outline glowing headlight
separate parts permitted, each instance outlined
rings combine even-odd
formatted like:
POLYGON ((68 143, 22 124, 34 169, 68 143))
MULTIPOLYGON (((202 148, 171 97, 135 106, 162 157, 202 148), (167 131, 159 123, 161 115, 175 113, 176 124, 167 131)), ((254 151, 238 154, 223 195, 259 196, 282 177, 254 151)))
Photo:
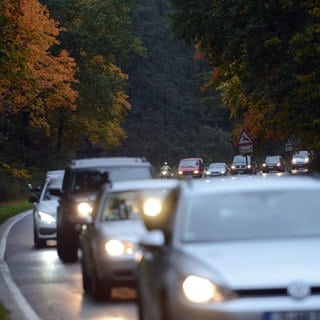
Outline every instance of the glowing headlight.
POLYGON ((159 199, 155 198, 149 198, 144 201, 143 207, 143 211, 145 215, 153 217, 158 215, 161 211, 162 207, 161 201, 159 199))
POLYGON ((252 166, 250 164, 246 167, 248 167, 249 170, 252 166))
POLYGON ((83 203, 79 203, 77 207, 77 211, 78 217, 83 219, 91 215, 92 211, 92 205, 86 202, 81 202, 83 203))
POLYGON ((178 173, 180 175, 184 174, 183 173, 183 171, 179 170, 178 173))
POLYGON ((235 169, 235 166, 233 165, 232 164, 231 169, 235 169))
POLYGON ((206 303, 210 301, 221 302, 223 298, 218 289, 212 282, 207 279, 196 276, 188 276, 183 282, 182 286, 184 295, 190 302, 197 303, 206 303))
POLYGON ((266 167, 266 164, 264 163, 261 165, 264 167, 266 167))
POLYGON ((129 255, 133 253, 137 250, 136 245, 131 242, 127 241, 123 241, 115 239, 114 239, 107 241, 105 244, 105 250, 107 253, 109 255, 113 257, 117 257, 125 255, 129 255))
POLYGON ((304 161, 306 163, 310 162, 309 161, 309 158, 305 158, 304 161))
POLYGON ((296 159, 292 159, 292 164, 295 164, 297 162, 296 159))
POLYGON ((198 174, 200 172, 198 170, 194 170, 194 174, 198 174))
POLYGON ((38 212, 38 213, 41 221, 48 224, 52 224, 56 222, 56 219, 50 215, 41 211, 38 212))
POLYGON ((279 163, 277 163, 277 166, 280 167, 282 165, 279 163))

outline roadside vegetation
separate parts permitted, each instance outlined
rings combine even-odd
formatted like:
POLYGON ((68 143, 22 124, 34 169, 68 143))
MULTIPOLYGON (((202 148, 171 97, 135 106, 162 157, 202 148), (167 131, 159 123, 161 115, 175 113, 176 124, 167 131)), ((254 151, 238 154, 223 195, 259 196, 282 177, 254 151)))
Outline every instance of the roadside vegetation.
POLYGON ((0 224, 1 224, 8 219, 13 216, 17 214, 32 208, 32 203, 26 200, 20 200, 22 201, 18 201, 10 202, 0 203, 0 224))

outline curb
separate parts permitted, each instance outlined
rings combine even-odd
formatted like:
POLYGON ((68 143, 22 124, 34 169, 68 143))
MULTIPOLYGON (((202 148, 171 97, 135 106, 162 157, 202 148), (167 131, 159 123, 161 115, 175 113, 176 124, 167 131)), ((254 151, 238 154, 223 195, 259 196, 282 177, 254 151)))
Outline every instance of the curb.
POLYGON ((29 304, 15 283, 11 276, 10 271, 7 264, 5 260, 5 254, 6 248, 7 238, 11 229, 18 221, 26 216, 31 213, 31 210, 27 210, 10 218, 2 224, 0 226, 0 302, 8 312, 10 320, 41 320, 29 304))

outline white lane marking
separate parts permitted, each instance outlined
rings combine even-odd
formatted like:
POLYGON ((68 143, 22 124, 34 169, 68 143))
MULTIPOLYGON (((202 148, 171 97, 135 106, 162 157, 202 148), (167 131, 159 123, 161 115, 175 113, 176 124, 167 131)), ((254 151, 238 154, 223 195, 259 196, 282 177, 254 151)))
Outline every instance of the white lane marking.
POLYGON ((7 264, 4 258, 5 254, 7 239, 9 233, 14 224, 32 212, 29 210, 19 214, 8 220, 10 222, 4 231, 0 241, 0 272, 8 288, 20 309, 25 318, 29 320, 41 320, 41 319, 27 301, 16 284, 15 283, 12 278, 7 264))

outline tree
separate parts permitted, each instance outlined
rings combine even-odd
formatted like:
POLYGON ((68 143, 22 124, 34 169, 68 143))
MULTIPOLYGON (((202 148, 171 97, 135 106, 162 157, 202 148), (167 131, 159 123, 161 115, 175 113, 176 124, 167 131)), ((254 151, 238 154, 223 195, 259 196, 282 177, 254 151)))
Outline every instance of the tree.
POLYGON ((174 39, 169 22, 169 15, 172 11, 173 7, 169 0, 145 0, 138 3, 132 10, 131 14, 133 23, 132 30, 133 34, 141 40, 145 49, 144 55, 131 58, 128 70, 129 78, 129 100, 132 106, 124 123, 124 128, 127 134, 127 138, 117 150, 113 150, 114 154, 138 156, 144 156, 158 168, 165 161, 169 161, 172 166, 178 165, 180 158, 195 156, 203 157, 206 162, 214 160, 227 161, 231 159, 233 150, 230 137, 231 125, 229 121, 229 110, 223 106, 219 93, 210 91, 200 92, 204 76, 210 70, 203 60, 194 61, 193 50, 180 40, 174 39))
POLYGON ((126 135, 122 127, 123 120, 131 106, 128 101, 127 88, 128 76, 123 70, 129 56, 139 54, 141 47, 140 43, 130 32, 131 21, 129 15, 131 1, 123 0, 114 1, 106 0, 71 1, 59 0, 43 0, 50 10, 52 14, 65 29, 59 36, 60 44, 58 48, 63 48, 68 50, 74 58, 78 67, 76 76, 79 81, 75 87, 79 93, 77 101, 77 110, 72 113, 63 114, 63 122, 60 127, 61 141, 63 152, 74 151, 81 141, 83 135, 88 136, 93 143, 101 142, 108 150, 121 144, 126 135))
POLYGON ((0 57, 0 90, 1 136, 0 142, 2 149, 8 152, 2 157, 7 161, 18 161, 29 166, 34 163, 45 144, 41 143, 41 139, 50 137, 51 133, 50 114, 62 109, 71 110, 75 108, 75 100, 78 93, 71 87, 74 82, 75 66, 74 61, 65 50, 61 50, 55 55, 51 54, 50 48, 58 42, 56 38, 61 30, 55 21, 50 18, 48 10, 36 0, 3 0, 1 4, 1 37, 0 47, 3 53, 0 57), (17 150, 22 153, 17 156, 17 150))
POLYGON ((230 107, 233 116, 239 122, 236 131, 243 127, 249 128, 252 135, 264 142, 272 140, 277 141, 295 136, 299 136, 305 148, 320 149, 320 135, 318 128, 320 117, 319 94, 319 71, 318 54, 320 47, 320 1, 280 0, 262 1, 246 0, 191 0, 187 1, 171 0, 178 8, 173 19, 173 25, 178 37, 189 42, 196 41, 197 48, 213 70, 212 76, 206 84, 221 90, 223 102, 230 107))

